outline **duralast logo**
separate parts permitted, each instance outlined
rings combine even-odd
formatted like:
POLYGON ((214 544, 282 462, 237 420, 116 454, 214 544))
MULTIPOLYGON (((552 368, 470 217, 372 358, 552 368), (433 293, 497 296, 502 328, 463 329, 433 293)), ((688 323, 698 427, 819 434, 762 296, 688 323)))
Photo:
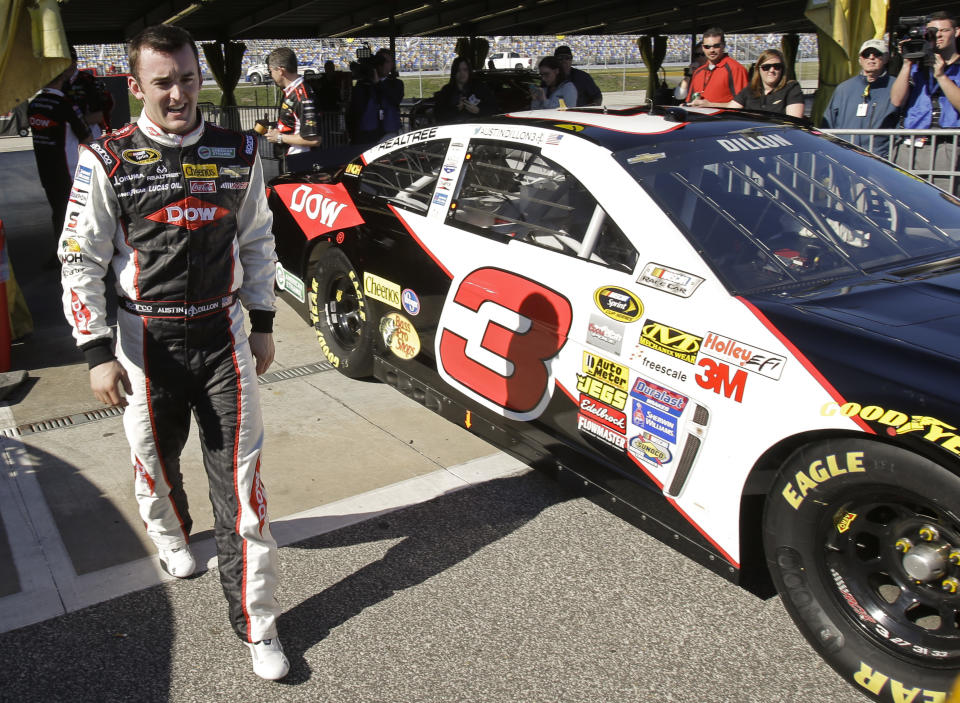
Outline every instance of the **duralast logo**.
POLYGON ((218 167, 214 164, 194 164, 182 163, 183 172, 186 178, 203 178, 207 179, 214 178, 218 178, 218 167))
POLYGON ((182 227, 192 231, 199 229, 229 214, 229 210, 191 196, 174 203, 169 204, 150 214, 145 218, 153 221, 182 227))
POLYGON ((137 148, 135 149, 126 149, 121 152, 121 156, 123 160, 129 163, 137 165, 146 165, 156 163, 161 159, 161 155, 157 150, 150 148, 137 148))

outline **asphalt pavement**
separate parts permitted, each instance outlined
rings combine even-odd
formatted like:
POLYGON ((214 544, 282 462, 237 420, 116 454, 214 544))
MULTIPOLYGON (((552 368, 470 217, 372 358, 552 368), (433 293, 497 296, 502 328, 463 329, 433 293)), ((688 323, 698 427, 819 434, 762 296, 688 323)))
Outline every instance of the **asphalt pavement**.
MULTIPOLYGON (((248 653, 230 629, 215 567, 180 582, 162 573, 140 523, 132 495, 133 475, 118 413, 100 407, 87 388, 87 373, 60 312, 57 270, 49 265, 54 238, 30 151, 0 139, 0 215, 7 231, 9 255, 34 318, 34 333, 12 345, 13 369, 27 369, 31 379, 0 404, 0 606, 0 701, 505 701, 857 701, 865 699, 828 668, 802 639, 777 599, 761 601, 381 384, 345 379, 323 362, 311 330, 282 303, 276 325, 277 363, 260 379, 267 437, 263 472, 275 534, 280 542, 280 635, 294 667, 283 683, 262 682, 251 672, 248 653)), ((192 543, 202 565, 215 566, 210 515, 198 443, 192 438, 182 460, 195 521, 192 543)))

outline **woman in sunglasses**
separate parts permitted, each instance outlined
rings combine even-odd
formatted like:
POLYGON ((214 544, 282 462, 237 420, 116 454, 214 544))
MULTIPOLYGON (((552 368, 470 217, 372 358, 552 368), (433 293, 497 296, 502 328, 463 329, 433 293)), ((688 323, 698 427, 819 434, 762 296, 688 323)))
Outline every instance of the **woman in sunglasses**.
POLYGON ((756 63, 756 69, 747 87, 742 90, 728 103, 715 103, 700 99, 690 102, 694 106, 757 110, 789 115, 795 117, 802 117, 804 110, 804 97, 798 81, 787 80, 785 73, 785 61, 782 53, 775 49, 768 49, 761 53, 756 63))

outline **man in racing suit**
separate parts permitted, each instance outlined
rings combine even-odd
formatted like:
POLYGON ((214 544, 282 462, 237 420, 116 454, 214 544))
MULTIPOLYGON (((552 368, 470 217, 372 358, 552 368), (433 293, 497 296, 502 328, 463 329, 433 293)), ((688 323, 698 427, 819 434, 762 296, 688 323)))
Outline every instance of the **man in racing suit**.
MULTIPOLYGON (((53 239, 57 238, 63 225, 71 193, 72 177, 77 165, 78 145, 90 139, 90 132, 79 110, 64 93, 63 89, 70 75, 68 70, 58 76, 30 101, 28 108, 28 117, 31 127, 34 152, 39 177, 52 211, 53 239)), ((53 245, 52 240, 46 246, 53 245)))
POLYGON ((60 239, 64 310, 90 368, 91 387, 99 401, 126 406, 123 423, 130 446, 138 508, 165 570, 177 577, 188 577, 196 566, 188 544, 192 524, 178 459, 188 436, 191 409, 198 426, 214 515, 220 574, 233 628, 251 649, 255 673, 264 678, 281 679, 290 668, 276 635, 276 544, 271 534, 259 469, 263 432, 256 377, 272 364, 275 256, 271 213, 267 205, 255 138, 204 124, 195 106, 201 78, 196 46, 184 29, 163 25, 145 29, 130 43, 130 91, 145 104, 139 121, 91 143, 81 154, 75 179, 77 195, 60 239), (108 265, 114 269, 118 299, 116 357, 106 319, 104 280, 108 265), (241 303, 249 310, 252 332, 247 337, 241 303))
POLYGON ((283 93, 276 127, 268 131, 266 137, 269 141, 283 146, 286 155, 290 156, 308 151, 313 147, 320 146, 319 128, 314 94, 311 88, 297 72, 298 67, 296 55, 289 47, 280 47, 270 52, 267 58, 267 66, 271 77, 283 93))

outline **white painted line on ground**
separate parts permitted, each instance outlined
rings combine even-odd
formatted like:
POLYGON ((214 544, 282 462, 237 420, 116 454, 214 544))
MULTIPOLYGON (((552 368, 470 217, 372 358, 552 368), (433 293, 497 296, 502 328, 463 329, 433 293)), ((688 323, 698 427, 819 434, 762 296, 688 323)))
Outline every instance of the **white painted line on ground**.
MULTIPOLYGON (((31 510, 37 509, 41 519, 50 523, 43 531, 46 537, 39 540, 22 528, 17 534, 33 546, 14 550, 14 560, 19 572, 24 567, 28 578, 21 577, 21 584, 31 583, 33 587, 20 593, 0 598, 0 632, 24 626, 175 579, 161 570, 156 555, 80 576, 74 572, 46 504, 35 506, 36 498, 43 499, 35 478, 36 492, 27 491, 31 510), (60 552, 53 561, 42 558, 47 549, 56 552, 56 545, 50 543, 49 528, 54 529, 60 552), (67 560, 69 580, 62 564, 63 559, 67 560), (40 551, 40 561, 31 550, 40 551)), ((412 506, 467 487, 529 470, 525 464, 500 452, 393 484, 345 499, 280 518, 271 520, 271 529, 279 545, 283 546, 342 528, 397 510, 412 506)), ((216 569, 215 541, 210 538, 190 544, 197 562, 216 569)), ((12 482, 5 475, 0 477, 0 506, 13 549, 14 538, 6 521, 5 490, 12 482)), ((25 451, 20 440, 0 438, 6 455, 17 445, 23 455, 25 451)))

